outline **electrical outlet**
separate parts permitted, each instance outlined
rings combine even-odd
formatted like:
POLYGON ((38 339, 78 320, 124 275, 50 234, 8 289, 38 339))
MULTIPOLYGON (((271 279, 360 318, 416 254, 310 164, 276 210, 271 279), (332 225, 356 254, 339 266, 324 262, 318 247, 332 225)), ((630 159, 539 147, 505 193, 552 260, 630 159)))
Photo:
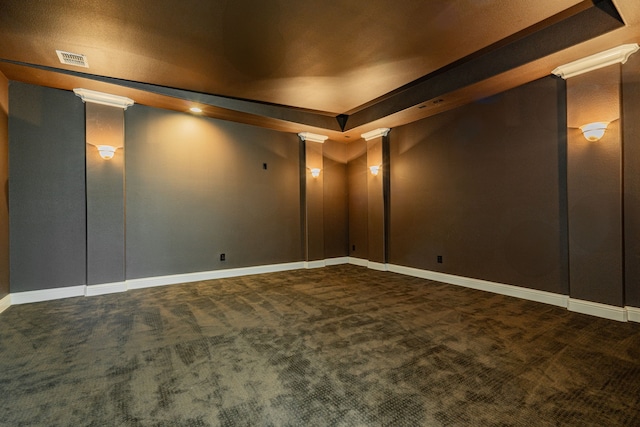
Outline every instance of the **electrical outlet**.
POLYGON ((438 255, 437 258, 437 263, 443 263, 443 257, 440 255, 438 255))
POLYGON ((267 170, 267 163, 263 163, 263 169, 266 170, 267 170))
POLYGON ((352 251, 355 251, 356 250, 356 246, 354 245, 352 245, 352 251))
POLYGON ((226 259, 226 255, 227 254, 223 253, 221 254, 220 255, 220 261, 225 261, 226 259))

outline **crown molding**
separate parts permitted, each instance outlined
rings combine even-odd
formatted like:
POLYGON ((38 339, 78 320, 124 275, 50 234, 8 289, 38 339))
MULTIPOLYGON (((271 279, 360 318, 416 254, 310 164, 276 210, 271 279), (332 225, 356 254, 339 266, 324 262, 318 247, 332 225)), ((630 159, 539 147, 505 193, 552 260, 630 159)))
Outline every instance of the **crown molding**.
POLYGON ((317 134, 316 134, 309 132, 300 132, 302 133, 298 133, 298 135, 302 141, 309 141, 313 142, 324 143, 328 138, 328 136, 317 134))
POLYGON ((632 44, 625 44, 560 66, 554 69, 551 73, 564 79, 566 79, 591 71, 618 63, 624 64, 628 60, 629 56, 639 50, 639 45, 636 43, 632 44))
POLYGON ((110 94, 81 88, 75 88, 73 90, 75 94, 81 98, 83 102, 95 103, 98 104, 121 108, 125 110, 130 106, 134 104, 134 100, 129 98, 110 94))

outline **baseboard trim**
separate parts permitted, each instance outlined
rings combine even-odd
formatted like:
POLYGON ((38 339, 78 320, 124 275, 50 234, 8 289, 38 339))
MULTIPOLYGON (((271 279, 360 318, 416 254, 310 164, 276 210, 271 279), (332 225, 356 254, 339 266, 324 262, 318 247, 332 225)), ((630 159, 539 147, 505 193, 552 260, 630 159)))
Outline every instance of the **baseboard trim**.
POLYGON ((173 275, 127 280, 126 283, 128 289, 137 289, 200 281, 235 277, 247 275, 259 274, 301 269, 305 268, 305 262, 288 263, 258 266, 219 270, 173 275))
POLYGON ((93 285, 86 285, 12 293, 0 299, 0 313, 15 304, 24 304, 82 296, 92 296, 122 292, 132 289, 138 289, 175 284, 259 274, 311 268, 319 268, 332 265, 349 264, 421 278, 519 298, 567 308, 571 311, 623 322, 625 321, 640 322, 640 308, 632 307, 620 307, 570 298, 564 295, 488 281, 398 265, 379 263, 353 257, 338 257, 317 261, 287 263, 228 269, 127 280, 122 282, 93 285))
POLYGON ((0 313, 1 313, 11 306, 11 293, 0 299, 0 313))
POLYGON ((306 269, 310 269, 321 268, 326 266, 326 264, 325 260, 318 260, 314 261, 305 261, 304 264, 304 268, 306 269))
POLYGON ((437 272, 392 264, 388 264, 389 271, 410 276, 452 284, 465 287, 519 298, 548 304, 565 308, 567 307, 569 298, 568 296, 554 293, 494 282, 437 272))
POLYGON ((349 257, 337 257, 335 258, 331 258, 325 259, 325 265, 328 266, 338 265, 349 264, 349 257))
POLYGON ((568 309, 574 312, 590 315, 618 321, 625 322, 628 320, 627 311, 624 307, 619 307, 588 301, 570 298, 569 300, 568 309))
POLYGON ((354 257, 348 257, 348 263, 354 265, 364 267, 368 267, 368 260, 354 257))
POLYGON ((628 321, 636 322, 640 323, 640 308, 633 307, 629 306, 625 307, 627 311, 627 315, 628 321))
POLYGON ((32 291, 19 292, 11 294, 11 304, 13 305, 40 302, 67 298, 81 296, 85 296, 85 285, 77 285, 79 286, 74 286, 59 288, 48 289, 32 291))
POLYGON ((115 293, 123 292, 127 291, 127 285, 125 281, 121 282, 117 282, 101 284, 91 285, 87 285, 85 291, 85 296, 94 296, 115 293))
POLYGON ((367 268, 379 271, 389 271, 389 266, 388 264, 376 262, 368 261, 367 264, 367 268))

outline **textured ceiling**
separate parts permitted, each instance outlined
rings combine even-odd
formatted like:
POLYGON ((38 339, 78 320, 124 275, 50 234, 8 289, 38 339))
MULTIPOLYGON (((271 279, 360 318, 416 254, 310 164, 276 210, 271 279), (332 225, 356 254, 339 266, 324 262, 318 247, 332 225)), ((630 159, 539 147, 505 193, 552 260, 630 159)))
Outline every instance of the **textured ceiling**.
MULTIPOLYGON (((347 135, 333 120, 337 115, 354 116, 352 129, 359 132, 370 124, 398 114, 413 106, 450 93, 463 93, 462 98, 448 96, 443 108, 430 108, 421 114, 407 113, 403 119, 388 122, 392 125, 426 115, 545 75, 558 64, 595 52, 600 43, 606 49, 622 42, 638 41, 637 21, 640 7, 637 0, 590 1, 574 0, 363 0, 231 0, 227 1, 175 0, 136 1, 132 0, 1 0, 0 23, 0 70, 11 79, 69 89, 81 82, 85 87, 108 84, 114 93, 128 93, 132 90, 152 93, 142 96, 147 104, 167 107, 167 98, 178 99, 173 109, 184 109, 190 100, 211 106, 205 113, 218 118, 225 108, 228 119, 249 122, 264 118, 266 127, 276 128, 274 120, 289 130, 327 129, 332 137, 347 135), (458 85, 442 80, 432 84, 426 77, 450 72, 482 54, 473 69, 490 70, 502 58, 498 49, 511 42, 513 46, 502 55, 517 56, 522 52, 521 62, 507 63, 458 85), (536 56, 536 42, 542 47, 552 45, 544 34, 562 34, 578 34, 575 49, 559 44, 536 56), (89 69, 59 64, 55 49, 85 54, 89 62, 89 69), (600 3, 613 5, 627 25, 601 11, 600 3), (506 86, 490 82, 497 76, 519 69, 521 78, 505 76, 506 86), (585 31, 585 22, 593 22, 596 33, 585 31), (542 71, 546 59, 556 61, 542 71), (532 33, 538 38, 525 40, 532 33)), ((460 77, 471 74, 459 67, 460 77)))

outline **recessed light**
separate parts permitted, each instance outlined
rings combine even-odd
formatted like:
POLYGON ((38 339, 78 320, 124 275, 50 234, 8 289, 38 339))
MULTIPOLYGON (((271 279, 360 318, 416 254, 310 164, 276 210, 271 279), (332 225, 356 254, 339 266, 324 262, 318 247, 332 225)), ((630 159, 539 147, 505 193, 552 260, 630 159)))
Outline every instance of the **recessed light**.
POLYGON ((197 107, 191 107, 190 110, 191 112, 196 113, 201 113, 202 111, 202 109, 197 107))

